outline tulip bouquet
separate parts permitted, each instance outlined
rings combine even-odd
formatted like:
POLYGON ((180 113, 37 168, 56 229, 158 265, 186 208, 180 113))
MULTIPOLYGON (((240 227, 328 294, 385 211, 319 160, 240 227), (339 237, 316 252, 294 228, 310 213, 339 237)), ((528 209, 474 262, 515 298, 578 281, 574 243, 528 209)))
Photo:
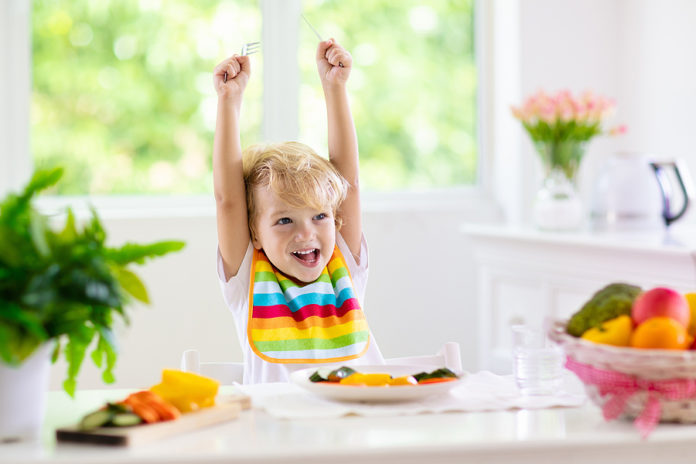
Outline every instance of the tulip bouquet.
POLYGON ((601 124, 614 112, 615 104, 614 100, 586 92, 575 98, 567 89, 552 95, 540 91, 529 97, 520 107, 512 106, 512 112, 515 118, 520 120, 533 142, 541 157, 547 173, 554 169, 561 169, 569 180, 573 180, 583 155, 586 143, 594 137, 601 134, 617 135, 626 132, 625 126, 619 126, 604 132, 601 124))

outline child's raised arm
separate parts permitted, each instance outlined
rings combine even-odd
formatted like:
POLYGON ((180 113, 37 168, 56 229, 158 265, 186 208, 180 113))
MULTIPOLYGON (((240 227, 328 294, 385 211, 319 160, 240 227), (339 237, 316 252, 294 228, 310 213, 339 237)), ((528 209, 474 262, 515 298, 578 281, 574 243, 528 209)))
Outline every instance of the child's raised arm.
POLYGON ((356 258, 360 258, 360 245, 362 233, 362 223, 359 190, 359 171, 358 144, 356 132, 350 108, 346 85, 352 66, 352 57, 345 49, 336 43, 333 38, 319 43, 316 57, 318 70, 326 101, 328 124, 328 147, 330 160, 349 184, 348 194, 339 211, 343 219, 341 233, 352 253, 356 258))
POLYGON ((236 275, 243 259, 250 239, 247 217, 245 186, 243 176, 239 121, 243 94, 250 76, 250 64, 249 57, 235 55, 219 63, 214 70, 214 85, 218 96, 217 119, 214 141, 213 164, 213 174, 219 248, 222 258, 226 278, 236 275))

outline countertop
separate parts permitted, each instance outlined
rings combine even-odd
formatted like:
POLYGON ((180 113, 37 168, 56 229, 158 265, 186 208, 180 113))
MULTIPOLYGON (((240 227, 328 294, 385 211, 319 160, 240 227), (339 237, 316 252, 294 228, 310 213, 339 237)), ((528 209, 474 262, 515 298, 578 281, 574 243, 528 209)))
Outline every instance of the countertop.
POLYGON ((468 223, 460 225, 460 231, 466 235, 481 238, 490 238, 500 240, 511 240, 550 244, 569 245, 581 247, 620 249, 628 251, 652 252, 680 255, 696 253, 696 225, 675 225, 669 228, 625 230, 596 229, 586 228, 570 231, 544 231, 528 225, 493 224, 480 224, 468 223))

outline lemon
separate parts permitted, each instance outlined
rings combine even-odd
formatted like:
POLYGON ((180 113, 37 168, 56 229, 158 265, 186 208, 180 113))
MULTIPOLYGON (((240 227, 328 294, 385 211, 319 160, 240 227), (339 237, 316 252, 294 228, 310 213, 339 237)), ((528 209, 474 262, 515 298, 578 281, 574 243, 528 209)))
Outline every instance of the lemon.
POLYGON ((688 303, 690 310, 690 320, 687 331, 692 336, 696 336, 696 293, 686 293, 684 296, 688 303))
POLYGON ((621 316, 605 321, 598 327, 594 327, 589 329, 582 334, 583 339, 597 343, 618 346, 629 346, 631 338, 631 334, 633 329, 633 324, 630 316, 626 315, 621 316))

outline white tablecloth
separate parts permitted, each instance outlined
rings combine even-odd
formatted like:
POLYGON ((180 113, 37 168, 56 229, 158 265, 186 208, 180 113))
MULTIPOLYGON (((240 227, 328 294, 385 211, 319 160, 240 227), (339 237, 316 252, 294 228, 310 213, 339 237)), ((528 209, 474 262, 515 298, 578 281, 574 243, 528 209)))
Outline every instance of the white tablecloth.
POLYGON ((415 401, 392 403, 374 403, 342 402, 325 399, 307 391, 296 385, 276 383, 240 386, 243 391, 252 396, 254 407, 263 409, 272 416, 279 418, 332 418, 350 415, 373 416, 408 415, 427 413, 507 410, 512 409, 538 409, 556 407, 574 407, 582 405, 587 399, 580 384, 571 373, 566 377, 563 388, 554 396, 521 396, 511 376, 500 376, 487 371, 482 371, 477 373, 467 375, 463 382, 445 394, 415 401))

